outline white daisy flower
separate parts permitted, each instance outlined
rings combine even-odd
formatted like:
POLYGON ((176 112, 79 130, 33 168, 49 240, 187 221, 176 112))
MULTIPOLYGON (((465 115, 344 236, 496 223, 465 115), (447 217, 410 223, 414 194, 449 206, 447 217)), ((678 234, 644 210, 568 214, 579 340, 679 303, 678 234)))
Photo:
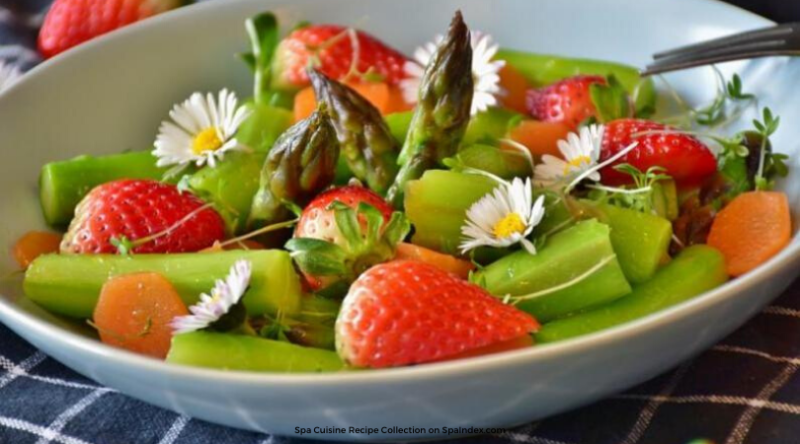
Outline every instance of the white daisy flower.
POLYGON ((504 247, 519 243, 531 254, 536 254, 535 246, 527 238, 535 227, 540 223, 544 215, 544 196, 541 196, 532 204, 532 185, 529 177, 523 182, 520 178, 516 178, 511 182, 503 182, 490 193, 484 196, 469 208, 466 214, 467 220, 461 231, 464 238, 460 246, 462 254, 481 246, 504 247))
MULTIPOLYGON (((540 164, 535 167, 534 176, 538 185, 549 186, 567 183, 582 174, 597 166, 605 127, 601 125, 591 125, 580 129, 579 133, 570 133, 565 140, 558 141, 558 147, 564 159, 550 155, 544 155, 540 164)), ((601 179, 600 172, 596 169, 585 177, 596 182, 601 179)))
POLYGON ((180 334, 205 329, 229 312, 230 308, 238 303, 248 288, 252 270, 252 264, 245 260, 240 260, 233 265, 227 277, 223 280, 217 280, 210 294, 201 294, 200 301, 188 309, 192 314, 175 318, 171 324, 175 334, 180 334))
POLYGON ((20 70, 16 65, 6 64, 0 60, 0 91, 1 91, 9 87, 19 79, 22 74, 20 70))
MULTIPOLYGON (((474 92, 471 110, 472 115, 498 104, 498 97, 506 94, 499 84, 500 80, 499 71, 505 65, 505 61, 499 60, 492 60, 499 49, 499 45, 493 42, 492 36, 474 30, 471 34, 471 44, 473 51, 472 71, 474 82, 474 92)), ((407 61, 404 66, 404 70, 408 77, 401 82, 403 96, 407 103, 416 103, 418 99, 418 92, 425 68, 444 39, 443 35, 437 35, 433 42, 428 42, 414 51, 414 61, 407 61)))
POLYGON ((213 169, 228 151, 248 149, 234 138, 240 126, 250 116, 250 111, 243 107, 237 107, 238 99, 233 92, 223 89, 216 98, 210 93, 205 96, 199 93, 195 93, 183 103, 174 106, 169 115, 172 121, 162 121, 152 154, 158 158, 157 166, 186 165, 194 162, 198 167, 208 163, 213 169))

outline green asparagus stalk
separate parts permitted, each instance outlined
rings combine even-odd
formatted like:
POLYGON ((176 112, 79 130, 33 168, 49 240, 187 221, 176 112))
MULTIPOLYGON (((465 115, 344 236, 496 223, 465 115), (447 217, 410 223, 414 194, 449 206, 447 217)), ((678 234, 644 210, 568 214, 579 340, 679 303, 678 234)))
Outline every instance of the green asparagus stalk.
POLYGON ((282 133, 286 131, 294 122, 294 116, 292 111, 276 106, 252 102, 245 105, 251 112, 250 116, 243 122, 236 135, 237 141, 258 152, 268 152, 282 133))
POLYGON ((269 154, 262 168, 259 189, 253 200, 250 216, 250 226, 264 226, 288 220, 292 216, 286 204, 290 202, 303 207, 317 194, 333 182, 340 150, 340 146, 325 104, 321 103, 311 116, 295 124, 278 139, 269 154))
POLYGON ((326 102, 341 146, 342 154, 355 177, 366 182, 369 187, 380 194, 384 194, 393 181, 398 169, 397 158, 399 147, 393 137, 389 128, 378 109, 352 89, 326 76, 318 71, 311 69, 309 75, 318 102, 326 102))
POLYGON ((674 260, 664 267, 649 281, 637 287, 628 295, 595 309, 560 320, 545 324, 536 335, 537 342, 546 343, 553 342, 591 333, 638 319, 693 298, 726 282, 728 278, 725 271, 724 257, 716 250, 704 245, 695 245, 684 250, 674 260))
POLYGON ((130 256, 108 255, 44 255, 34 261, 25 273, 24 290, 27 297, 52 312, 76 318, 91 318, 102 287, 110 276, 141 272, 158 272, 171 282, 187 305, 196 303, 201 293, 208 292, 213 288, 215 280, 224 278, 237 260, 247 260, 252 263, 253 271, 249 288, 243 299, 250 315, 282 313, 290 315, 299 310, 301 298, 300 282, 288 253, 280 250, 253 250, 249 251, 229 251, 214 253, 170 254, 166 255, 154 254, 130 256))
POLYGON ((259 187, 261 167, 266 157, 266 153, 237 151, 227 154, 224 161, 219 163, 215 168, 203 168, 191 175, 188 182, 190 188, 194 194, 206 201, 213 203, 215 208, 223 217, 230 233, 241 233, 245 231, 252 201, 259 187))
POLYGON ((249 336, 199 331, 175 336, 166 361, 175 364, 230 370, 289 373, 330 372, 344 370, 344 364, 335 352, 305 347, 284 342, 249 336))
POLYGON ((72 220, 75 207, 90 190, 100 184, 121 178, 142 179, 160 179, 166 170, 156 167, 156 159, 148 150, 100 157, 80 156, 70 160, 48 163, 42 168, 39 182, 40 188, 40 199, 44 216, 47 223, 53 226, 65 226, 72 220))
POLYGON ((469 122, 474 86, 471 68, 472 62, 472 51, 469 31, 460 12, 457 12, 451 24, 447 37, 434 54, 421 80, 417 106, 399 159, 401 168, 387 196, 389 200, 398 208, 402 207, 406 182, 419 178, 425 170, 433 168, 441 163, 444 159, 454 155, 460 143, 469 122))

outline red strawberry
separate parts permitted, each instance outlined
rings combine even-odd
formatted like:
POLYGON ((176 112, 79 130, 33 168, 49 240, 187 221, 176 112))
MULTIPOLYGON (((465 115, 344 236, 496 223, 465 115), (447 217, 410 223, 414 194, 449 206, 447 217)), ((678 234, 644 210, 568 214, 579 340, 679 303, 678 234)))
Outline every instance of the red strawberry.
POLYGON ((345 242, 336 224, 333 210, 328 208, 333 202, 338 201, 354 209, 362 202, 371 205, 380 211, 384 218, 384 224, 390 220, 393 210, 391 206, 380 196, 367 188, 359 186, 345 186, 331 189, 320 194, 305 207, 296 227, 295 237, 312 238, 324 240, 339 245, 344 245, 345 242))
POLYGON ((645 172, 650 167, 659 166, 666 169, 666 173, 672 177, 678 185, 684 187, 697 186, 717 171, 716 158, 706 145, 694 137, 677 131, 668 126, 654 122, 638 119, 618 119, 606 125, 600 157, 601 161, 609 158, 634 142, 638 142, 638 146, 613 164, 601 171, 603 183, 614 185, 629 183, 631 179, 630 175, 613 170, 613 165, 628 163, 645 172), (636 135, 647 131, 659 131, 660 133, 636 135), (676 131, 668 134, 663 131, 676 131))
POLYGON ((597 112, 590 95, 590 86, 594 84, 606 85, 606 80, 600 76, 575 76, 560 81, 548 86, 538 89, 532 89, 527 92, 526 103, 529 113, 538 120, 549 122, 564 122, 572 128, 576 128, 589 117, 597 117, 597 112))
POLYGON ((297 225, 294 237, 286 245, 304 277, 307 289, 311 291, 326 291, 332 295, 343 296, 349 284, 364 271, 376 264, 390 260, 396 256, 396 245, 405 238, 411 226, 401 213, 393 213, 393 209, 379 195, 362 186, 345 186, 326 191, 317 196, 304 210, 297 225), (341 219, 352 221, 341 230, 336 215, 341 219), (367 204, 363 209, 360 204, 367 204))
POLYGON ((180 192, 175 186, 151 180, 130 180, 126 179, 107 183, 94 188, 76 207, 76 214, 61 244, 61 252, 66 253, 116 253, 118 248, 111 244, 112 237, 118 240, 125 238, 131 241, 134 253, 174 253, 199 251, 224 238, 224 222, 218 213, 210 208, 199 210, 205 204, 192 194, 180 192), (138 244, 136 240, 155 235, 154 239, 138 244), (196 212, 193 216, 182 222, 191 212, 196 212))
POLYGON ((178 0, 56 0, 51 7, 45 19, 39 34, 38 44, 40 53, 46 58, 52 57, 85 41, 143 19, 176 7, 182 3, 178 0))
POLYGON ((277 48, 273 64, 273 86, 278 89, 299 89, 310 84, 306 70, 312 62, 317 65, 317 69, 333 79, 342 80, 351 70, 354 56, 358 56, 356 67, 359 73, 366 73, 370 71, 383 77, 388 84, 396 84, 405 78, 404 65, 407 59, 403 54, 389 47, 374 37, 362 31, 356 31, 356 39, 351 38, 346 27, 320 24, 308 26, 294 31, 281 41, 277 48))
POLYGON ((478 286, 459 279, 431 265, 413 261, 394 261, 372 267, 354 282, 345 298, 335 325, 337 348, 340 356, 349 364, 359 367, 384 368, 435 361, 468 351, 522 337, 538 330, 539 324, 532 316, 500 301, 478 286))

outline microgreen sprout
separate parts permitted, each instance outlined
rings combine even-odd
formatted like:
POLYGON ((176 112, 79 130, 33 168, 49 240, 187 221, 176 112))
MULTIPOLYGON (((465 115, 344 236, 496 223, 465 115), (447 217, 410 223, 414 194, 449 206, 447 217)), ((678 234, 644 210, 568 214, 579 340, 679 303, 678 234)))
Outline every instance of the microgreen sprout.
POLYGON ((776 175, 784 178, 789 171, 784 161, 789 157, 787 155, 768 153, 768 149, 769 137, 773 135, 778 129, 780 122, 780 117, 774 116, 770 108, 767 107, 762 110, 762 120, 754 119, 753 124, 756 130, 762 138, 760 150, 759 164, 755 179, 756 190, 770 190, 774 185, 773 179, 776 175))
POLYGON ((615 170, 630 175, 633 180, 633 187, 627 188, 612 187, 596 184, 587 185, 588 188, 601 192, 600 199, 606 199, 612 204, 646 213, 653 213, 653 207, 652 203, 653 199, 654 186, 656 182, 670 179, 669 175, 663 173, 666 171, 663 167, 654 166, 643 172, 637 168, 629 164, 622 164, 614 167, 615 170))
POLYGON ((757 97, 753 94, 744 91, 742 79, 738 74, 734 74, 728 81, 720 70, 714 65, 713 69, 717 79, 717 93, 711 103, 703 107, 695 108, 684 101, 677 92, 665 78, 659 77, 667 88, 676 104, 683 110, 680 114, 662 119, 663 121, 684 127, 689 127, 695 124, 710 127, 724 127, 737 119, 746 108, 757 103, 757 97))

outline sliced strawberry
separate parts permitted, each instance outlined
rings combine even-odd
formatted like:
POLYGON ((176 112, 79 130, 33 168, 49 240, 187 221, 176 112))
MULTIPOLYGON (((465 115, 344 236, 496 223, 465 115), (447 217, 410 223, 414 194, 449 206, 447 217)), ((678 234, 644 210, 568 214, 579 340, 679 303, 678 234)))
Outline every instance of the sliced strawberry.
POLYGON ((404 65, 407 59, 403 54, 389 47, 376 38, 362 31, 355 31, 356 39, 352 38, 346 27, 322 24, 308 26, 294 31, 280 42, 273 60, 273 87, 278 89, 295 90, 305 87, 310 84, 306 69, 312 65, 329 77, 342 81, 351 71, 354 64, 354 57, 358 57, 355 64, 357 72, 361 74, 370 73, 378 75, 390 85, 395 85, 405 78, 404 65))
POLYGON ((697 186, 717 171, 716 158, 706 145, 696 138, 665 125, 640 119, 618 119, 607 124, 602 144, 600 162, 608 159, 634 142, 638 142, 638 146, 613 164, 601 171, 603 183, 614 185, 630 183, 631 179, 630 175, 614 170, 612 166, 624 163, 630 164, 642 171, 655 166, 663 167, 679 186, 684 187, 697 186))
POLYGON ((535 118, 540 121, 565 123, 573 129, 577 128, 581 123, 592 117, 597 117, 597 112, 590 94, 590 87, 594 84, 606 85, 606 80, 600 76, 574 76, 539 89, 532 89, 527 92, 526 103, 529 113, 535 118))
POLYGON ((81 43, 129 24, 179 6, 182 2, 178 0, 56 0, 51 7, 45 19, 39 34, 38 45, 40 53, 46 58, 52 57, 81 43))
POLYGON ((435 361, 476 349, 522 337, 538 330, 539 324, 532 316, 500 301, 480 287, 462 280, 431 265, 413 261, 395 261, 372 267, 354 282, 345 298, 335 326, 337 349, 343 360, 353 366, 376 368, 393 367, 435 361))
POLYGON ((119 248, 112 244, 112 240, 120 241, 127 239, 131 243, 133 253, 167 253, 194 252, 206 248, 223 239, 225 234, 223 219, 214 209, 203 207, 204 203, 192 194, 180 192, 175 186, 151 180, 129 180, 125 179, 107 183, 94 188, 77 206, 75 216, 61 244, 61 252, 66 253, 115 253, 119 248))

